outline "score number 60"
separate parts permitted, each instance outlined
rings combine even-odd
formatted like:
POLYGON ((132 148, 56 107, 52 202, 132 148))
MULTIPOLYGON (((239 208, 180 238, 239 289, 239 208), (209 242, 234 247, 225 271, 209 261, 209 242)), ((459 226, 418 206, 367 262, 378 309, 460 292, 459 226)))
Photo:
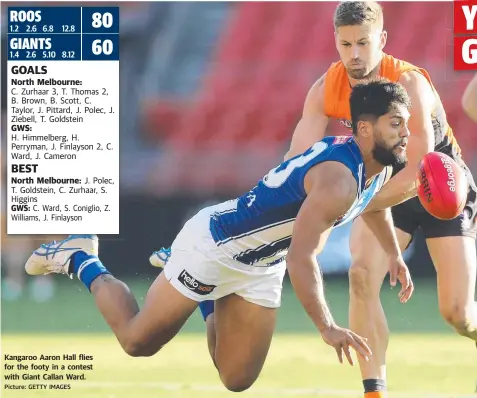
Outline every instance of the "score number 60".
MULTIPOLYGON (((92 54, 97 55, 103 54, 108 55, 112 54, 113 50, 113 44, 111 40, 107 39, 105 40, 97 39, 92 42, 92 54)), ((103 14, 97 12, 92 14, 92 26, 95 28, 99 28, 103 27, 106 28, 110 28, 113 24, 113 17, 111 13, 107 12, 103 14)))

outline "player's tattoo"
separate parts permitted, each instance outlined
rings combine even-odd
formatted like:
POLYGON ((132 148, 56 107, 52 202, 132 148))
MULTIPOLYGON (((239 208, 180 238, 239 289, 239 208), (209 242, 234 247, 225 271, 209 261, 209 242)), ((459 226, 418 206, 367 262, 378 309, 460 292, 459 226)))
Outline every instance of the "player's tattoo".
POLYGON ((91 293, 95 294, 95 291, 99 285, 98 281, 99 282, 100 281, 104 283, 110 283, 116 280, 111 274, 102 274, 98 276, 91 285, 91 293))

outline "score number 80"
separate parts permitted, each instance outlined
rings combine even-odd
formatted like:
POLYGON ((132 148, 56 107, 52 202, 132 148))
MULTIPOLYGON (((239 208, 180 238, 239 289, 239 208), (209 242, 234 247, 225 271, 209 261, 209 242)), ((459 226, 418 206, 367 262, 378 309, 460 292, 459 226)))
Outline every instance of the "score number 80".
MULTIPOLYGON (((110 28, 114 23, 113 16, 110 12, 102 13, 97 12, 92 14, 92 28, 110 28)), ((98 55, 102 54, 107 55, 111 55, 114 49, 113 42, 108 39, 105 40, 97 39, 92 42, 92 52, 94 55, 98 55)))

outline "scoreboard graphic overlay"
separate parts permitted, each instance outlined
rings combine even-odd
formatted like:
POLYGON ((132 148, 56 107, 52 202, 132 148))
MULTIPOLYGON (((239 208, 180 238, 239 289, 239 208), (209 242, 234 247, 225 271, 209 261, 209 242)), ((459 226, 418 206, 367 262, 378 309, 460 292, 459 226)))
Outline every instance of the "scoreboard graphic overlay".
POLYGON ((8 7, 7 116, 7 234, 119 234, 119 7, 69 7, 8 7))

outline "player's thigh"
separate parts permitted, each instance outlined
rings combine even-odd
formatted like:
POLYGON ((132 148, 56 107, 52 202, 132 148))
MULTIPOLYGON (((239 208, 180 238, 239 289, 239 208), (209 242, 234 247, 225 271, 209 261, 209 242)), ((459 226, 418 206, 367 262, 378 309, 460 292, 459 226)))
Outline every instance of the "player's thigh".
POLYGON ((256 380, 262 369, 269 350, 276 321, 276 308, 269 308, 250 302, 235 294, 231 294, 216 301, 215 306, 215 324, 216 336, 215 361, 223 381, 227 384, 233 384, 247 388, 256 380))
POLYGON ((216 363, 224 383, 242 388, 249 386, 254 382, 260 373, 267 356, 275 326, 276 310, 281 304, 281 299, 283 280, 286 270, 286 266, 284 262, 267 269, 258 269, 245 272, 240 271, 231 288, 231 294, 224 297, 216 302, 215 322, 217 338, 215 356, 216 363))
MULTIPOLYGON (((171 255, 162 273, 150 290, 151 300, 147 301, 145 308, 153 313, 156 305, 157 315, 148 314, 157 322, 157 326, 162 325, 167 325, 167 327, 162 326, 164 337, 172 337, 181 328, 183 324, 196 308, 200 302, 208 299, 213 300, 219 298, 222 287, 220 282, 222 274, 220 265, 215 261, 206 257, 203 253, 190 246, 181 239, 174 242, 171 251, 171 255)), ((149 329, 153 330, 155 326, 151 323, 149 329)), ((145 317, 143 322, 148 322, 145 317)), ((189 238, 188 234, 183 238, 189 238)))
POLYGON ((157 344, 164 344, 174 337, 197 307, 199 303, 204 300, 218 298, 213 296, 216 292, 218 276, 217 269, 217 263, 205 255, 209 250, 208 246, 199 251, 198 246, 204 246, 204 235, 207 229, 205 220, 194 217, 186 223, 173 242, 171 249, 171 255, 163 271, 151 287, 146 298, 145 305, 135 320, 135 328, 141 340, 149 339, 157 344))

